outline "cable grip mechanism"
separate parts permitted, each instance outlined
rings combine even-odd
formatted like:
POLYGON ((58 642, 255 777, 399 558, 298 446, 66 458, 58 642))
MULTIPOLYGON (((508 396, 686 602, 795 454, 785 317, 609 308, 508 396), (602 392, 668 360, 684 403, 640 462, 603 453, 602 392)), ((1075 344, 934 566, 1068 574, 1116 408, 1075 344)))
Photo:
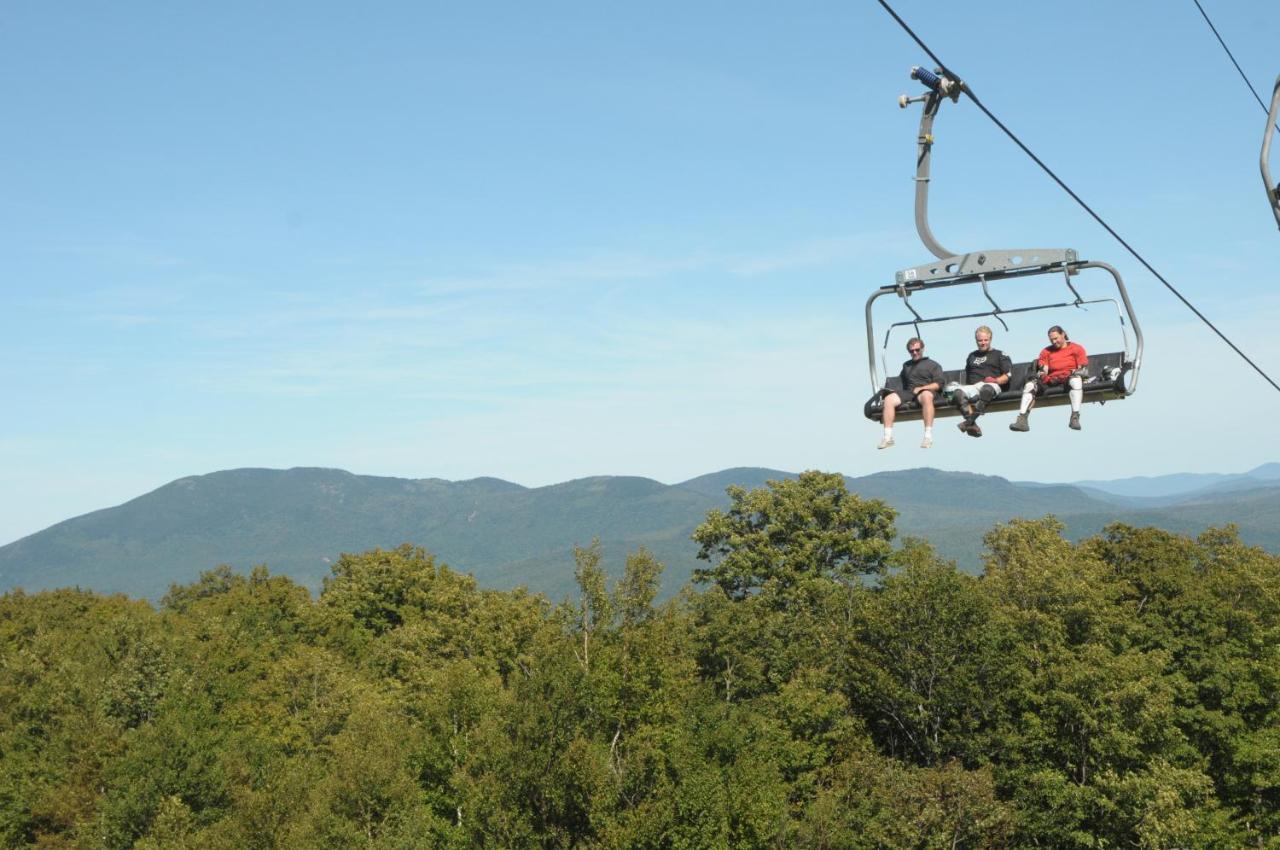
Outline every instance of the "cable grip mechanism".
POLYGON ((951 98, 953 102, 957 101, 962 90, 962 83, 945 76, 945 72, 941 68, 931 71, 921 66, 913 66, 910 73, 911 77, 919 81, 929 89, 942 96, 951 98))
POLYGON ((904 109, 913 103, 926 102, 932 97, 947 97, 956 103, 963 89, 963 84, 946 76, 942 69, 931 71, 921 66, 912 66, 910 73, 911 78, 919 81, 932 93, 913 96, 905 94, 900 95, 898 99, 898 106, 904 109))

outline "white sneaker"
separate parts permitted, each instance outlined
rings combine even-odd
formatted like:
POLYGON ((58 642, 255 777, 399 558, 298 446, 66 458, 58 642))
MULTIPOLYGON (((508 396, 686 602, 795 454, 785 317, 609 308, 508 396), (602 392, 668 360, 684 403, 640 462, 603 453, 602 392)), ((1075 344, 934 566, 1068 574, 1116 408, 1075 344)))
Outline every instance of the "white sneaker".
POLYGON ((933 442, 932 437, 926 435, 923 439, 920 445, 921 449, 928 449, 932 447, 933 442))
POLYGON ((881 440, 877 447, 879 449, 886 449, 894 446, 895 444, 894 440, 890 437, 886 437, 881 440))

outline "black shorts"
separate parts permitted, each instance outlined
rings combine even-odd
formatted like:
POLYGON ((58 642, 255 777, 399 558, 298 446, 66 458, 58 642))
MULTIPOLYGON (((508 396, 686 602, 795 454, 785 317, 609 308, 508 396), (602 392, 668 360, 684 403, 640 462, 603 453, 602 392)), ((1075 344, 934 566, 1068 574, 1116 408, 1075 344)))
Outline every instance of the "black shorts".
MULTIPOLYGON (((886 398, 890 395, 895 394, 899 397, 901 404, 912 403, 919 404, 919 396, 909 389, 901 390, 895 390, 886 387, 880 390, 881 398, 886 398)), ((939 395, 938 391, 930 390, 936 400, 939 395)))

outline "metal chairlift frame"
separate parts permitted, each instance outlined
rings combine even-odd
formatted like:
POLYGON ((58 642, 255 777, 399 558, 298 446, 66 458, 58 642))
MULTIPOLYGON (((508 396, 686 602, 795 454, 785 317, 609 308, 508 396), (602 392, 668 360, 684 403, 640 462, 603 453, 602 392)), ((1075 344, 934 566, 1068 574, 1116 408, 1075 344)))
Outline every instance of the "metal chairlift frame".
POLYGON ((1278 76, 1276 82, 1268 115, 1260 157, 1260 168, 1269 204, 1276 219, 1278 228, 1280 226, 1280 186, 1273 182, 1269 167, 1270 149, 1278 118, 1280 118, 1280 76, 1278 76))
MULTIPOLYGON (((868 418, 879 421, 882 410, 883 387, 896 389, 897 376, 883 380, 876 363, 876 343, 872 310, 875 300, 892 293, 901 299, 914 318, 891 324, 885 334, 885 346, 894 327, 917 326, 927 323, 984 317, 993 318, 1008 329, 1001 316, 1007 314, 1111 302, 1119 313, 1125 348, 1123 352, 1090 356, 1092 374, 1085 390, 1085 402, 1101 402, 1124 398, 1136 391, 1143 350, 1142 333, 1119 271, 1104 262, 1080 260, 1075 249, 993 250, 956 254, 939 245, 928 224, 928 193, 933 121, 944 100, 958 101, 964 84, 946 77, 941 69, 933 73, 916 66, 910 75, 926 86, 928 93, 915 97, 901 96, 898 103, 903 109, 915 102, 924 102, 918 135, 915 204, 915 222, 920 239, 938 261, 896 272, 894 285, 881 287, 870 296, 866 304, 867 347, 873 395, 863 410, 868 418), (1004 309, 993 299, 988 284, 998 281, 1060 273, 1073 299, 1065 302, 1004 309), (910 302, 911 295, 921 291, 978 284, 992 309, 972 313, 933 317, 922 316, 910 302), (1120 298, 1082 299, 1070 279, 1084 269, 1102 269, 1111 275, 1120 298), (1128 334, 1123 331, 1126 317, 1134 335, 1134 347, 1130 350, 1128 334)), ((1009 387, 986 408, 989 412, 1016 408, 1031 363, 1015 367, 1009 387)), ((896 410, 898 422, 921 418, 921 411, 913 401, 906 401, 896 410)), ((959 415, 960 410, 937 393, 934 415, 941 417, 959 415)), ((1042 395, 1036 403, 1041 406, 1067 403, 1065 388, 1042 395)), ((948 372, 948 378, 963 381, 963 374, 948 372)), ((1280 79, 1272 112, 1280 102, 1280 79)))

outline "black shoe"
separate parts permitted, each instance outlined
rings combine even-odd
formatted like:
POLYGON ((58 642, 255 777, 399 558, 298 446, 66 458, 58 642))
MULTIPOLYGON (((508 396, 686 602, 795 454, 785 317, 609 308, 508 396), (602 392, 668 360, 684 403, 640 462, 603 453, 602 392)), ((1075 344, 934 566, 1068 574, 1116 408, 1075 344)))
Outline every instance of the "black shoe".
POLYGON ((977 438, 982 436, 982 429, 975 423, 971 423, 967 430, 969 436, 977 438))
POLYGON ((973 424, 970 419, 966 417, 965 419, 958 423, 957 428, 962 432, 967 433, 972 425, 973 424))
POLYGON ((1069 424, 1069 428, 1075 430, 1081 430, 1080 419, 1080 414, 1077 412, 1073 412, 1070 417, 1069 424))

